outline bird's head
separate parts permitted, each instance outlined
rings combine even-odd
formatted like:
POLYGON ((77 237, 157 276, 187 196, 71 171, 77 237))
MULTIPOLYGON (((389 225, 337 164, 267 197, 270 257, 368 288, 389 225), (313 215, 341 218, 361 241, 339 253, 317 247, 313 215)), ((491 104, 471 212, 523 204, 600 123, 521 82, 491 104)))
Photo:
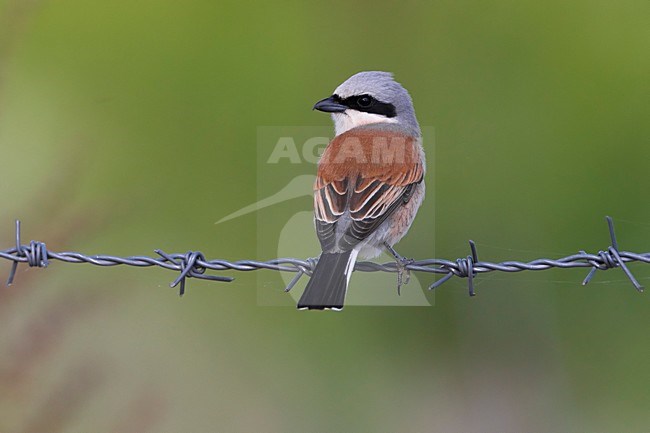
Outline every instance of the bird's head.
POLYGON ((376 71, 368 71, 355 74, 336 88, 332 96, 318 101, 313 108, 324 112, 331 112, 335 127, 336 136, 358 126, 375 123, 397 123, 413 136, 420 136, 420 129, 415 115, 411 97, 404 87, 394 80, 391 73, 376 71))

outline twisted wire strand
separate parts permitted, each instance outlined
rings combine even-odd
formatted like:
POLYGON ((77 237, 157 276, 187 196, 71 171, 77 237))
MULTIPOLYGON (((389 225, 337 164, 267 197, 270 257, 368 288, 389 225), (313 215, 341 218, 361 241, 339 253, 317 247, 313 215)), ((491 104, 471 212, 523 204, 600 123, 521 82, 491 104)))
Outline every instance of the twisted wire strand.
MULTIPOLYGON (((193 278, 224 282, 231 282, 234 277, 206 274, 206 271, 242 271, 269 270, 297 273, 285 289, 289 291, 303 275, 310 275, 319 259, 278 258, 266 261, 248 260, 231 261, 220 259, 207 260, 201 252, 193 251, 169 254, 159 250, 155 250, 159 257, 138 256, 120 257, 109 255, 87 255, 77 252, 54 252, 47 250, 45 243, 32 240, 29 245, 22 245, 20 238, 20 221, 16 221, 16 246, 5 250, 0 250, 0 259, 13 261, 7 285, 12 285, 18 263, 26 263, 31 267, 47 267, 51 261, 59 261, 67 263, 87 263, 99 266, 114 266, 123 265, 139 267, 149 267, 154 266, 179 272, 178 276, 169 286, 174 287, 180 284, 179 295, 185 294, 185 278, 193 278)), ((466 257, 454 260, 438 259, 409 260, 407 264, 363 262, 356 263, 354 270, 362 272, 382 272, 397 273, 401 267, 409 271, 439 274, 445 274, 442 278, 434 282, 428 289, 435 289, 454 276, 468 279, 468 288, 470 296, 475 296, 474 283, 475 275, 492 272, 506 272, 539 271, 554 268, 592 268, 581 284, 586 285, 593 277, 598 270, 605 270, 620 267, 637 290, 642 293, 643 289, 625 264, 631 262, 650 263, 650 253, 637 253, 619 250, 612 219, 607 216, 611 245, 595 254, 591 254, 584 251, 557 259, 540 258, 527 262, 512 260, 497 263, 479 260, 476 247, 473 241, 469 241, 471 254, 466 257)))

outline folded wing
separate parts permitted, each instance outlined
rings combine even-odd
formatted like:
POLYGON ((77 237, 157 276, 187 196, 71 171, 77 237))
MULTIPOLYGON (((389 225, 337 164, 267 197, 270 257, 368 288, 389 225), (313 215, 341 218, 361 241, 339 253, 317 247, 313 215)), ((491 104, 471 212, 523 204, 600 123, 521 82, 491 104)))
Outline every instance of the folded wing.
POLYGON ((408 201, 416 184, 423 180, 424 168, 416 139, 402 134, 384 131, 379 135, 375 132, 352 130, 335 138, 330 144, 322 156, 314 189, 314 204, 317 233, 324 251, 340 250, 345 251, 350 250, 369 236, 397 209, 408 201))

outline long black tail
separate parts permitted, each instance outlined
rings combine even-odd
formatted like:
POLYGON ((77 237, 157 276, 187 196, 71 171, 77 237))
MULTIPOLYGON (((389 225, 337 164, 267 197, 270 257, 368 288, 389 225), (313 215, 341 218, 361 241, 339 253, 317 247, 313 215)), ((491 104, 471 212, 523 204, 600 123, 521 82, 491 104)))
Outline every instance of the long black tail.
POLYGON ((327 308, 339 310, 343 308, 349 278, 348 274, 352 272, 357 254, 356 250, 338 253, 322 253, 310 279, 297 305, 298 309, 325 309, 327 308))

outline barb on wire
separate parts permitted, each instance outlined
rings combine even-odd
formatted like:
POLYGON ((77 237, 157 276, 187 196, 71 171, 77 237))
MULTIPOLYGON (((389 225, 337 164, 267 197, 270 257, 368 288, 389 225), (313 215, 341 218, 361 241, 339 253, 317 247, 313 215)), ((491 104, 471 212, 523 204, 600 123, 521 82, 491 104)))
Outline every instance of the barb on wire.
POLYGON ((598 269, 606 270, 615 267, 620 266, 628 278, 639 292, 643 292, 644 288, 639 283, 625 264, 618 250, 618 244, 615 233, 612 218, 608 216, 606 218, 608 225, 611 242, 611 246, 605 251, 599 251, 598 255, 602 262, 603 263, 590 262, 593 266, 592 268, 582 283, 584 285, 588 284, 595 274, 598 269))
MULTIPOLYGON (((112 266, 123 265, 141 267, 155 266, 180 272, 178 276, 169 286, 174 287, 180 284, 179 294, 184 295, 186 278, 193 278, 224 282, 231 282, 234 277, 206 274, 206 270, 217 271, 251 271, 263 269, 296 273, 284 291, 290 291, 304 274, 311 276, 317 262, 316 257, 303 260, 294 258, 279 258, 266 261, 242 260, 233 262, 219 259, 207 260, 202 252, 190 251, 184 254, 168 254, 160 250, 154 250, 161 257, 134 256, 126 257, 118 257, 107 255, 86 255, 76 252, 53 252, 47 250, 45 243, 32 240, 28 246, 21 243, 20 222, 16 220, 15 235, 16 243, 15 247, 0 251, 0 259, 13 261, 7 282, 7 286, 13 283, 19 263, 26 263, 31 267, 46 267, 53 260, 69 263, 88 263, 99 266, 112 266)), ((430 286, 428 290, 433 290, 455 276, 468 279, 468 291, 470 296, 475 296, 474 279, 479 274, 491 272, 509 272, 538 271, 553 268, 592 268, 581 284, 587 285, 598 270, 604 270, 620 267, 637 290, 642 293, 643 289, 625 263, 632 262, 650 263, 650 253, 636 253, 619 250, 612 219, 607 216, 611 244, 606 250, 602 250, 595 254, 590 254, 584 251, 558 259, 541 258, 529 262, 507 261, 496 263, 479 260, 475 243, 470 240, 470 255, 455 260, 437 259, 413 260, 404 266, 406 270, 445 275, 430 286)), ((381 264, 372 262, 357 262, 354 270, 364 272, 388 272, 395 273, 399 271, 399 265, 395 262, 381 264)))

